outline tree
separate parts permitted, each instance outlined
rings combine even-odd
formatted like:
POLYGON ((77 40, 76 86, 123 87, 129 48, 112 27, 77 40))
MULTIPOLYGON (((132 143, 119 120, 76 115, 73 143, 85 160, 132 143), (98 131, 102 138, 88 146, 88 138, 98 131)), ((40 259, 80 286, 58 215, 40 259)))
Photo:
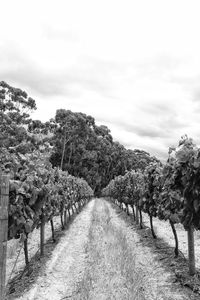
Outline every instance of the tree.
POLYGON ((110 129, 103 125, 97 126, 93 117, 87 115, 82 113, 75 113, 64 109, 60 109, 56 111, 55 122, 56 125, 52 141, 54 146, 51 157, 51 161, 54 166, 58 166, 67 171, 74 176, 83 177, 94 190, 96 195, 100 195, 101 189, 107 185, 110 180, 119 175, 124 175, 127 170, 145 168, 149 161, 153 161, 149 154, 144 151, 127 150, 125 147, 118 142, 114 142, 109 130, 110 129))
POLYGON ((14 88, 2 80, 0 83, 0 147, 16 146, 27 138, 27 134, 26 130, 24 126, 30 122, 29 114, 31 111, 36 109, 36 105, 35 100, 28 96, 26 92, 21 90, 22 89, 14 88))

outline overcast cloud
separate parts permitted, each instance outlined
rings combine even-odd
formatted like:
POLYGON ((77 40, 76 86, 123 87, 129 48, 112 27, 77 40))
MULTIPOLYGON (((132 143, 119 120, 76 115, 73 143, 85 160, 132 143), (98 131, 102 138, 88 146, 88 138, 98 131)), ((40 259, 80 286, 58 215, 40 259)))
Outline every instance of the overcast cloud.
POLYGON ((97 123, 106 125, 110 128, 114 139, 119 141, 127 147, 143 149, 160 158, 166 158, 169 146, 176 144, 182 135, 187 134, 200 144, 200 52, 199 31, 200 25, 199 10, 200 6, 199 1, 171 0, 166 1, 158 0, 123 1, 105 0, 101 1, 91 0, 78 1, 56 0, 25 0, 11 1, 0 1, 1 12, 0 25, 0 80, 6 81, 10 84, 25 90, 36 100, 38 109, 32 117, 47 120, 55 115, 56 109, 63 108, 81 112, 92 115, 96 119, 97 123))

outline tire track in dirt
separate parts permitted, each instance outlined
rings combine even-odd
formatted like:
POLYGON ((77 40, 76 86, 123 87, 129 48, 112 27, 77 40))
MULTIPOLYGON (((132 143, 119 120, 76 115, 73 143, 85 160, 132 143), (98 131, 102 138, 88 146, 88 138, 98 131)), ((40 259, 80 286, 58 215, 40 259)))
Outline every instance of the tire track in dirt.
POLYGON ((89 203, 74 221, 53 252, 51 260, 48 263, 42 275, 38 278, 36 282, 31 289, 17 300, 55 300, 68 299, 73 293, 74 289, 76 289, 76 285, 82 277, 84 272, 85 264, 85 245, 87 244, 88 236, 88 232, 90 227, 91 217, 91 213, 93 209, 94 204, 94 200, 89 202, 89 203))

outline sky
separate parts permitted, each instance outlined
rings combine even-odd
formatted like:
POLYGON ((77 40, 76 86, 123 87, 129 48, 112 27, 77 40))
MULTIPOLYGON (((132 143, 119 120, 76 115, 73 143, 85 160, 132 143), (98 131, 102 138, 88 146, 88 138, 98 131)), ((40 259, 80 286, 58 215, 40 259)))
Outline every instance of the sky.
POLYGON ((11 85, 25 90, 30 96, 36 100, 38 110, 31 116, 35 119, 46 121, 55 116, 56 110, 60 108, 69 109, 75 112, 82 112, 94 117, 98 125, 102 124, 108 126, 114 139, 123 144, 126 148, 137 149, 142 149, 164 160, 167 156, 169 146, 176 146, 182 135, 186 134, 200 145, 200 34, 199 1, 171 0, 83 0, 33 0, 0 0, 1 15, 0 20, 0 79, 11 85))

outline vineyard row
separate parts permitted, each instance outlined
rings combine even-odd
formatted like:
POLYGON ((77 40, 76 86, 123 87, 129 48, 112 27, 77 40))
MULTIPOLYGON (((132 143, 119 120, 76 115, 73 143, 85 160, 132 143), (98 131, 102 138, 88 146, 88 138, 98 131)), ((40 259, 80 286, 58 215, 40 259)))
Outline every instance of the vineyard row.
MULTIPOLYGON (((8 175, 1 176, 2 180, 2 185, 0 189, 1 196, 0 207, 1 212, 6 211, 3 207, 5 198, 7 193, 8 203, 8 218, 7 225, 3 226, 5 223, 5 215, 0 214, 0 219, 1 231, 1 237, 3 242, 14 238, 20 239, 24 246, 25 261, 27 266, 29 265, 28 248, 28 238, 30 233, 36 228, 40 228, 40 256, 44 255, 45 223, 50 221, 52 232, 52 238, 55 242, 54 229, 54 217, 60 215, 62 229, 64 229, 70 214, 75 212, 79 212, 86 202, 90 200, 93 195, 93 191, 85 180, 69 175, 68 172, 60 170, 59 168, 53 168, 49 161, 39 153, 35 152, 30 155, 22 156, 17 156, 13 155, 9 157, 9 163, 4 164, 4 173, 8 175), (7 192, 4 189, 7 184, 7 192), (4 181, 7 177, 7 183, 4 181)), ((1 246, 0 257, 0 265, 5 266, 6 257, 4 249, 1 246)), ((5 284, 5 274, 0 274, 1 286, 5 284)), ((1 292, 5 294, 5 289, 1 287, 1 292)))
POLYGON ((161 220, 168 220, 173 231, 175 242, 175 256, 177 257, 179 253, 178 244, 178 238, 174 224, 181 223, 184 227, 188 234, 189 275, 193 275, 196 273, 195 264, 194 241, 194 230, 200 230, 200 149, 185 135, 181 140, 176 148, 170 148, 168 160, 165 164, 159 163, 150 163, 146 168, 144 172, 137 170, 127 172, 124 176, 115 177, 102 192, 102 196, 110 198, 120 206, 125 205, 128 212, 128 204, 132 207, 134 217, 136 221, 142 228, 142 211, 149 215, 151 231, 154 239, 156 236, 153 225, 153 218, 157 217, 161 220))

